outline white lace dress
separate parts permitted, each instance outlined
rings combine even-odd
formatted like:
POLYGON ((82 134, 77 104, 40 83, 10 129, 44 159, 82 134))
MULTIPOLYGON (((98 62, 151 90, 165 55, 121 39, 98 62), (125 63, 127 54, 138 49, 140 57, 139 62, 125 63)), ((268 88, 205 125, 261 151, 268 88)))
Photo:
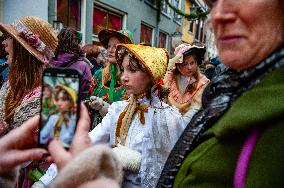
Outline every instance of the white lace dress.
MULTIPOLYGON (((183 116, 179 113, 178 109, 160 101, 157 96, 152 96, 151 102, 145 97, 137 101, 141 104, 148 106, 148 112, 145 112, 145 125, 141 124, 137 114, 137 112, 134 116, 130 126, 126 140, 126 146, 141 153, 142 159, 139 173, 137 174, 126 171, 124 181, 123 187, 155 187, 156 184, 162 170, 165 162, 171 150, 191 118, 192 114, 188 113, 183 116)), ((108 108, 108 113, 104 118, 101 123, 96 126, 89 134, 93 143, 95 144, 100 143, 108 143, 111 147, 115 142, 115 132, 116 124, 120 114, 124 110, 128 103, 127 101, 118 101, 120 102, 115 102, 108 108)))

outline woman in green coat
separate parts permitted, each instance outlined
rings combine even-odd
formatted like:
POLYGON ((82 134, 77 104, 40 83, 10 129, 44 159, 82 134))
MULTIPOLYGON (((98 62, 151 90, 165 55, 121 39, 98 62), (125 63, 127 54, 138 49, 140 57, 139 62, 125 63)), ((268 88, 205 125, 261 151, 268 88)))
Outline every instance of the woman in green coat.
POLYGON ((284 187, 283 175, 284 171, 284 93, 284 2, 280 0, 206 0, 211 10, 211 21, 220 58, 223 64, 218 67, 219 71, 217 75, 206 88, 203 94, 203 103, 202 108, 192 119, 176 144, 165 165, 157 187, 216 187, 220 188, 231 187, 239 188, 248 187, 266 188, 271 187, 284 187))

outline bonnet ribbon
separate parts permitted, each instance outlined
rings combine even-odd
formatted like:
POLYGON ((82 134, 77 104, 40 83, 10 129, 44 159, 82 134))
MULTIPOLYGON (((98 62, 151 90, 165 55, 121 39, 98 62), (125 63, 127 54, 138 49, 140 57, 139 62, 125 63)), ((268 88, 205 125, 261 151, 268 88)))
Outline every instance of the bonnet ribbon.
POLYGON ((115 84, 117 81, 117 68, 115 64, 111 64, 110 66, 111 80, 109 92, 109 101, 112 102, 114 101, 114 88, 115 84))

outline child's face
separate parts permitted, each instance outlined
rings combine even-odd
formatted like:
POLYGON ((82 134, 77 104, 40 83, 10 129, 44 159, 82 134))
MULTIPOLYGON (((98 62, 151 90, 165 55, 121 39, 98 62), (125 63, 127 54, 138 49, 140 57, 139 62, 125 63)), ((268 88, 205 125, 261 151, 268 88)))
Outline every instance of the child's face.
POLYGON ((111 63, 115 63, 116 61, 115 57, 116 45, 120 43, 120 42, 117 38, 113 37, 112 37, 109 39, 107 51, 108 61, 111 63))
POLYGON ((44 87, 43 96, 44 98, 48 98, 52 97, 52 95, 51 88, 47 87, 44 87))
MULTIPOLYGON (((129 96, 132 95, 138 95, 144 93, 151 85, 151 81, 150 76, 145 72, 140 71, 142 70, 137 70, 130 66, 129 61, 130 63, 130 59, 129 55, 125 55, 123 59, 121 70, 121 81, 126 91, 126 92, 129 96)), ((138 62, 133 62, 134 64, 138 62)))
POLYGON ((65 98, 67 97, 65 97, 63 92, 60 92, 58 95, 57 99, 56 100, 56 105, 58 109, 61 113, 64 113, 70 111, 71 103, 68 99, 65 98))
POLYGON ((177 67, 180 72, 183 76, 191 77, 196 73, 198 65, 197 66, 196 58, 193 56, 192 55, 184 57, 183 62, 183 63, 177 65, 177 67))

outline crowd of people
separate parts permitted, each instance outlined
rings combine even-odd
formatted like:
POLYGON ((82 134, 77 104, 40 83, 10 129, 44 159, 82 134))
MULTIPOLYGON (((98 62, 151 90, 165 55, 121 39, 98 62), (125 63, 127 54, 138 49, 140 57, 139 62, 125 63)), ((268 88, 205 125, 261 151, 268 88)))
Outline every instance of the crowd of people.
POLYGON ((126 188, 177 187, 232 187, 236 188, 253 187, 283 187, 284 142, 283 138, 284 88, 284 17, 283 13, 284 3, 280 0, 252 0, 248 1, 222 0, 204 0, 210 8, 212 28, 215 34, 218 56, 209 62, 205 59, 206 46, 183 43, 176 47, 171 59, 167 50, 143 44, 133 44, 132 33, 127 30, 116 31, 109 29, 102 29, 98 35, 101 46, 90 44, 82 47, 81 34, 71 28, 63 28, 57 36, 49 22, 33 16, 24 17, 12 24, 0 24, 1 38, 5 51, 1 51, 1 57, 8 70, 8 77, 2 76, 3 81, 0 92, 0 187, 42 187, 122 187, 126 188), (42 83, 43 70, 48 67, 74 68, 83 73, 80 114, 73 140, 67 132, 74 132, 76 122, 75 118, 64 119, 65 115, 72 118, 77 98, 75 90, 58 83, 54 89, 42 83), (39 130, 39 118, 40 108, 46 124, 39 130), (48 143, 48 148, 39 148, 38 141, 48 143), (62 142, 66 142, 69 148, 67 151, 62 142), (60 107, 63 100, 66 107, 60 107))

